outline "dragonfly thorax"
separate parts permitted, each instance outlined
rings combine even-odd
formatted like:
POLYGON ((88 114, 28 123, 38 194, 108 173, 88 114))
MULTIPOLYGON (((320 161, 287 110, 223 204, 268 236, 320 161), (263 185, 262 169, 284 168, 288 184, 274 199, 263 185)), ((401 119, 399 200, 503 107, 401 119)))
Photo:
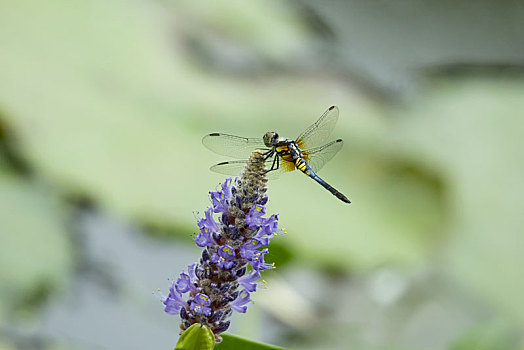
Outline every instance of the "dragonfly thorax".
POLYGON ((302 150, 301 150, 296 142, 292 140, 286 140, 286 144, 288 153, 292 156, 295 161, 298 158, 303 158, 304 156, 302 150))
POLYGON ((276 146, 279 140, 279 135, 275 132, 267 132, 263 137, 264 144, 269 148, 272 148, 276 146))

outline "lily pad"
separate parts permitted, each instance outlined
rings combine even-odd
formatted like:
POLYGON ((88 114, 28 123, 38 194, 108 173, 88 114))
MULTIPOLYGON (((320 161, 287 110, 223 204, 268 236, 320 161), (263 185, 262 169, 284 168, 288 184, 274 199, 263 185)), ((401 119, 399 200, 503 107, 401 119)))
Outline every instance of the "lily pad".
POLYGON ((4 168, 0 168, 0 232, 0 279, 3 283, 0 287, 0 322, 5 313, 20 310, 29 310, 41 304, 50 291, 63 285, 72 263, 71 249, 65 225, 65 208, 57 199, 55 195, 43 186, 21 179, 10 173, 4 168))

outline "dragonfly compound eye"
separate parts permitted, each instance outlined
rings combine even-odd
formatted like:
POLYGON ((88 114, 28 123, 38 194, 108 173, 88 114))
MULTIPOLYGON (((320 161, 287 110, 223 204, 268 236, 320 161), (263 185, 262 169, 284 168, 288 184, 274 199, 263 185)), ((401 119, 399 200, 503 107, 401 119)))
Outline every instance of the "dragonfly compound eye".
POLYGON ((274 132, 267 132, 263 137, 264 145, 265 143, 266 147, 272 147, 273 143, 277 141, 278 139, 278 134, 274 132))

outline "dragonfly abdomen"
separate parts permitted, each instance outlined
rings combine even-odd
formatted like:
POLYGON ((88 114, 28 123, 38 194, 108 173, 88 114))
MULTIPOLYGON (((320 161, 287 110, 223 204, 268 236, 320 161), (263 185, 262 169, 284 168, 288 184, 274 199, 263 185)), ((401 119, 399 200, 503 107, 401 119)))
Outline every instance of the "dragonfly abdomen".
POLYGON ((297 158, 295 162, 296 168, 303 172, 317 182, 322 186, 329 191, 336 197, 342 201, 346 203, 351 203, 351 201, 343 194, 334 188, 322 179, 316 174, 305 160, 301 158, 297 158))

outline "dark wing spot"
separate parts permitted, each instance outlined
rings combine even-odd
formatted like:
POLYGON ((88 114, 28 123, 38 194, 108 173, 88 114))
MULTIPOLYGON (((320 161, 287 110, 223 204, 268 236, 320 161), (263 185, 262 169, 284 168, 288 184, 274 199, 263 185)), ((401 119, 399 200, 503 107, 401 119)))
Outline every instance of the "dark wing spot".
POLYGON ((208 135, 210 136, 220 136, 220 133, 212 133, 210 134, 208 135))
POLYGON ((217 166, 222 165, 229 164, 229 162, 227 161, 223 162, 221 162, 216 164, 217 166))
POLYGON ((335 108, 335 106, 331 106, 330 108, 329 106, 329 110, 331 110, 335 108))

